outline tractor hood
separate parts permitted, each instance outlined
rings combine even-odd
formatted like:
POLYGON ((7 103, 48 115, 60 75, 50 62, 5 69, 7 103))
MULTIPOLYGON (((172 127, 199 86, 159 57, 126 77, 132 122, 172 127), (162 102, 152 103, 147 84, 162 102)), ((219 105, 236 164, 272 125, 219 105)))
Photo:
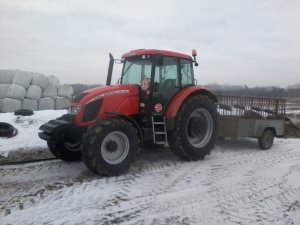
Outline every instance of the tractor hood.
POLYGON ((99 87, 90 89, 82 93, 75 97, 69 105, 71 109, 74 108, 77 110, 76 119, 76 123, 82 125, 88 125, 96 120, 105 118, 111 113, 115 113, 129 115, 139 114, 139 85, 123 84, 121 85, 115 85, 99 87))
POLYGON ((85 103, 88 101, 92 101, 95 98, 99 99, 102 98, 110 96, 121 95, 127 95, 125 96, 134 95, 138 95, 138 89, 139 89, 137 85, 129 85, 123 84, 121 85, 117 85, 105 86, 97 87, 90 89, 87 90, 76 96, 70 103, 72 105, 76 105, 80 104, 85 103))

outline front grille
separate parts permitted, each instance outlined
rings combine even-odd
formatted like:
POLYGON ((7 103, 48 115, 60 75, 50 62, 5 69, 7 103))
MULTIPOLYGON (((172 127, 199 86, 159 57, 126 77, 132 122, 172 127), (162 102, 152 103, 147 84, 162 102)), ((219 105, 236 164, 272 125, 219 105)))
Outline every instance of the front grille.
POLYGON ((83 122, 87 122, 95 119, 99 112, 100 108, 102 104, 103 99, 98 99, 98 100, 88 103, 85 107, 83 118, 83 122))

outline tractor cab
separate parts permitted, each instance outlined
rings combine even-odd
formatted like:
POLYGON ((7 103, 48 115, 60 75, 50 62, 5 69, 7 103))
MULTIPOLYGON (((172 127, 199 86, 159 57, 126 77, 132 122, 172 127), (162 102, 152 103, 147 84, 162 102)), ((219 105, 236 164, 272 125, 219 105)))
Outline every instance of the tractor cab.
POLYGON ((121 84, 137 84, 140 88, 140 96, 141 100, 140 104, 141 108, 141 112, 147 113, 163 113, 173 96, 183 88, 194 85, 193 60, 191 56, 179 53, 160 50, 135 50, 124 54, 122 57, 123 67, 121 79, 121 84))

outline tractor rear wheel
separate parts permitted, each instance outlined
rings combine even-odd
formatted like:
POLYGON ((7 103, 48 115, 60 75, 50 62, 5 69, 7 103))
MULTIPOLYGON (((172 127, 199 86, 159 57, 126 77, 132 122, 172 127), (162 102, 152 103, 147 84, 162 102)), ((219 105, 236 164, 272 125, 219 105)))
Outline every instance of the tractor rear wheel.
POLYGON ((209 154, 214 145, 217 136, 218 122, 218 115, 216 106, 212 100, 206 96, 202 95, 197 95, 187 99, 182 105, 180 109, 177 114, 175 121, 175 129, 169 133, 169 145, 174 154, 181 158, 185 160, 195 160, 202 159, 208 154, 209 154))
POLYGON ((51 153, 56 157, 62 160, 67 161, 77 161, 81 159, 80 144, 80 142, 71 143, 71 142, 56 143, 51 141, 47 141, 47 144, 49 148, 51 153))
POLYGON ((138 149, 138 139, 135 128, 132 125, 132 124, 120 118, 111 118, 102 120, 96 125, 89 127, 86 134, 84 135, 82 149, 82 158, 88 168, 92 171, 100 175, 118 175, 127 171, 134 160, 138 149))

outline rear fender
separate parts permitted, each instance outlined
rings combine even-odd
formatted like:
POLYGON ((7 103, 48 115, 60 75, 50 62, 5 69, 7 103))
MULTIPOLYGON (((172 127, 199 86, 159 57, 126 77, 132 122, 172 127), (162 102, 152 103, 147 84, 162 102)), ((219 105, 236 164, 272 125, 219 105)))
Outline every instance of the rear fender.
POLYGON ((193 95, 199 94, 200 95, 205 95, 207 96, 215 102, 219 102, 217 98, 213 93, 206 89, 202 87, 198 86, 190 86, 183 89, 175 95, 169 103, 165 112, 165 116, 168 130, 172 130, 174 127, 174 121, 179 110, 184 101, 188 98, 193 95))

